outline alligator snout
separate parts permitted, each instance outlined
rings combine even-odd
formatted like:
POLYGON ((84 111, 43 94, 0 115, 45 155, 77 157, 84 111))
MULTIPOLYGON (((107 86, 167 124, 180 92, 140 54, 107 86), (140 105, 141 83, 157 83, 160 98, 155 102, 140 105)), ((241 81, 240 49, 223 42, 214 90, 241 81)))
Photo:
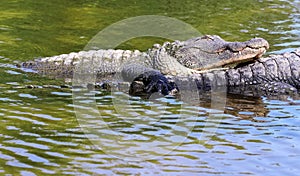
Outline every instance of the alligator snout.
POLYGON ((261 48, 265 48, 266 50, 269 49, 269 45, 268 41, 262 38, 254 38, 252 39, 247 42, 246 42, 248 47, 255 49, 261 48))
POLYGON ((240 52, 245 49, 247 48, 254 49, 261 49, 261 48, 265 50, 269 49, 269 45, 268 41, 262 38, 254 38, 250 40, 245 42, 228 42, 227 46, 226 48, 233 52, 240 52))

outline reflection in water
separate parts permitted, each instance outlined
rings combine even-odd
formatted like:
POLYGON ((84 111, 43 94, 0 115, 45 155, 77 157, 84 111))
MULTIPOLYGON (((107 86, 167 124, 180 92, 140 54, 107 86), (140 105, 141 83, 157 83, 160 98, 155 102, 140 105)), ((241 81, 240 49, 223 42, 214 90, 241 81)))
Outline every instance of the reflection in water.
MULTIPOLYGON (((263 97, 248 96, 236 94, 227 94, 226 97, 226 104, 223 110, 225 114, 229 114, 242 119, 249 120, 254 120, 255 117, 265 117, 268 115, 269 111, 263 101, 263 97)), ((211 108, 211 106, 210 97, 205 99, 201 100, 199 105, 202 107, 211 108)))
POLYGON ((225 113, 230 114, 235 116, 240 117, 243 119, 254 120, 256 116, 257 117, 265 117, 268 115, 269 111, 265 106, 267 106, 263 103, 263 99, 259 97, 250 97, 244 96, 246 97, 229 94, 227 97, 227 107, 225 111, 225 113))
POLYGON ((183 91, 183 89, 180 93, 185 95, 184 100, 179 95, 178 99, 190 105, 195 106, 199 106, 204 108, 213 109, 219 110, 226 114, 236 116, 234 117, 239 117, 242 119, 255 121, 255 117, 268 117, 270 112, 270 111, 265 102, 268 100, 272 102, 282 102, 282 105, 297 105, 293 101, 297 102, 300 98, 299 99, 299 94, 285 95, 270 95, 260 96, 257 92, 253 91, 253 92, 248 91, 243 94, 242 95, 240 91, 238 94, 234 93, 230 93, 224 94, 217 91, 213 92, 208 91, 208 92, 197 92, 183 91), (219 106, 213 104, 218 101, 221 106, 219 106), (198 96, 196 95, 201 94, 198 96))

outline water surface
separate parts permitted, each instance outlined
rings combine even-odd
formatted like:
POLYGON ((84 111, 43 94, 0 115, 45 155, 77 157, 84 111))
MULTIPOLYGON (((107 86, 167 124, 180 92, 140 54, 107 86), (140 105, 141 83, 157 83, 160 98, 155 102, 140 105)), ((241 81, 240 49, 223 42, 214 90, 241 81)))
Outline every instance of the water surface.
MULTIPOLYGON (((62 80, 55 80, 22 71, 16 68, 13 64, 37 58, 82 50, 89 40, 102 29, 113 23, 126 18, 142 15, 163 15, 176 18, 190 24, 204 34, 217 34, 228 40, 247 40, 253 37, 263 37, 271 43, 269 53, 279 53, 300 47, 299 38, 299 1, 227 0, 221 2, 217 1, 106 1, 84 0, 72 1, 62 0, 42 1, 24 0, 0 1, 0 126, 0 171, 1 175, 129 175, 279 175, 297 175, 300 151, 298 145, 300 141, 299 121, 300 103, 297 97, 286 97, 282 100, 276 100, 265 97, 254 97, 227 95, 225 106, 218 110, 210 100, 188 103, 178 99, 166 98, 147 101, 118 92, 112 94, 99 91, 93 92, 96 107, 102 118, 91 119, 89 108, 89 101, 81 101, 81 106, 74 106, 72 92, 69 88, 52 88, 37 89, 22 88, 31 85, 59 85, 64 84, 62 80), (99 136, 87 136, 79 125, 80 119, 75 118, 81 108, 92 123, 86 125, 95 130, 99 136), (107 125, 104 129, 103 121, 107 125)), ((120 48, 144 50, 156 42, 162 43, 163 39, 157 38, 141 38, 122 44, 120 48)))

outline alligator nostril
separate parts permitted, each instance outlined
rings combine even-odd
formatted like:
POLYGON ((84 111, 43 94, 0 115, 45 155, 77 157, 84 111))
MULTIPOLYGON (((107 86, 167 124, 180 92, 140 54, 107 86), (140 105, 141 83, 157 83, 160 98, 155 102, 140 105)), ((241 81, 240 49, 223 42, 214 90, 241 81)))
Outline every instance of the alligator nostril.
POLYGON ((255 48, 260 48, 265 47, 263 48, 269 49, 269 44, 265 39, 261 38, 254 38, 246 42, 248 47, 255 48))

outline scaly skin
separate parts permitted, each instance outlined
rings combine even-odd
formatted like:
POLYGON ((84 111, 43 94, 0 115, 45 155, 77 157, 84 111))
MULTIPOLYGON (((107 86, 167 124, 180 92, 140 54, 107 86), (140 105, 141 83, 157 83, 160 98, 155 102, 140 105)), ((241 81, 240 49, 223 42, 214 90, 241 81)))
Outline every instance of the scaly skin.
POLYGON ((214 35, 206 35, 206 36, 194 38, 181 42, 178 41, 170 44, 168 51, 169 54, 177 59, 184 66, 198 70, 209 70, 214 68, 227 67, 230 65, 236 65, 243 62, 253 60, 262 56, 269 47, 269 45, 267 41, 261 38, 254 38, 248 41, 244 42, 228 42, 224 40, 218 36, 214 35))
MULTIPOLYGON (((131 86, 130 93, 134 95, 140 92, 152 93, 157 91, 163 94, 168 94, 182 85, 186 84, 191 81, 195 80, 197 84, 197 88, 201 90, 209 90, 213 84, 225 84, 231 87, 252 87, 249 85, 258 85, 260 90, 272 91, 283 86, 284 90, 289 89, 293 91, 297 88, 299 79, 293 75, 298 75, 297 71, 291 75, 284 75, 284 71, 278 71, 267 73, 270 67, 274 66, 274 61, 279 70, 284 64, 277 64, 277 62, 283 62, 276 57, 271 61, 262 59, 257 60, 266 50, 269 46, 267 41, 258 37, 245 42, 227 42, 217 36, 204 36, 181 42, 177 41, 172 43, 166 42, 162 46, 156 45, 146 52, 123 50, 109 50, 85 51, 38 59, 23 63, 21 67, 33 69, 42 74, 65 78, 72 77, 74 73, 89 74, 97 74, 97 77, 109 78, 116 73, 122 73, 123 78, 127 81, 133 82, 131 86), (245 66, 237 66, 242 62, 258 60, 253 64, 245 64, 245 66), (263 85, 265 83, 270 85, 263 85), (168 80, 165 76, 168 76, 168 80)), ((297 58, 295 62, 288 60, 289 64, 285 64, 291 68, 295 65, 299 64, 297 58)), ((293 57, 299 56, 292 53, 293 57)))
MULTIPOLYGON (((182 77, 180 76, 168 76, 168 82, 171 83, 176 84, 180 90, 188 90, 197 88, 198 91, 206 91, 227 85, 228 92, 237 94, 254 95, 258 96, 261 95, 284 95, 297 93, 300 88, 300 50, 298 49, 293 52, 281 54, 282 55, 270 55, 269 57, 261 58, 254 62, 226 70, 220 70, 214 71, 182 77)), ((135 79, 131 85, 130 92, 133 95, 141 95, 145 96, 144 79, 135 79)))
POLYGON ((57 56, 38 59, 23 63, 21 67, 30 68, 46 75, 54 75, 60 77, 72 77, 73 72, 75 67, 86 66, 91 66, 90 70, 92 70, 102 76, 104 76, 120 72, 126 69, 128 73, 127 75, 138 75, 146 70, 150 70, 154 69, 159 71, 163 74, 176 76, 180 75, 185 76, 200 72, 196 70, 202 70, 222 67, 231 64, 252 60, 261 56, 269 46, 266 40, 259 38, 252 39, 246 42, 226 42, 218 36, 213 36, 208 35, 196 38, 181 42, 179 40, 172 43, 167 42, 160 46, 157 44, 146 52, 123 50, 109 50, 87 51, 83 51, 76 53, 65 54, 57 56), (127 65, 131 65, 133 64, 137 66, 127 67, 127 65), (138 68, 142 68, 142 72, 138 68))
POLYGON ((270 55, 269 57, 261 58, 253 63, 251 63, 226 70, 213 71, 208 73, 196 74, 184 78, 182 77, 175 77, 169 78, 174 80, 176 84, 181 85, 185 85, 187 81, 188 83, 196 82, 198 90, 210 90, 211 87, 218 87, 221 82, 221 84, 225 83, 227 86, 230 92, 237 93, 243 93, 243 94, 247 91, 255 92, 259 95, 272 94, 283 94, 296 93, 300 88, 300 49, 296 50, 296 51, 279 55, 270 55))

